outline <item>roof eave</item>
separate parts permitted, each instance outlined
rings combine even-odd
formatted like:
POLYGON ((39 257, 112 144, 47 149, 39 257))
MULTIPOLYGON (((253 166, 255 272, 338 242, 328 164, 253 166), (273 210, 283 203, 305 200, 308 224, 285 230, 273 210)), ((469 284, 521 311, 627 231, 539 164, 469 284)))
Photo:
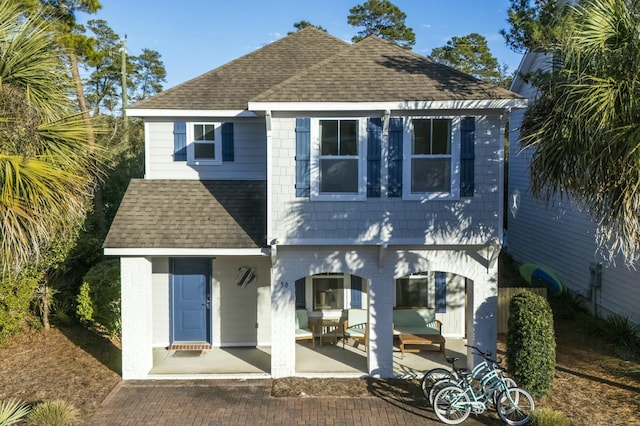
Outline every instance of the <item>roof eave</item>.
POLYGON ((248 106, 250 111, 356 111, 379 110, 387 111, 438 110, 502 110, 523 109, 527 107, 527 99, 520 98, 516 99, 490 99, 468 100, 424 101, 373 102, 249 102, 248 106))
POLYGON ((262 248, 173 248, 169 247, 161 248, 126 248, 104 247, 104 255, 109 256, 266 256, 270 255, 270 248, 266 247, 262 248))
POLYGON ((162 109, 126 108, 126 116, 141 117, 246 117, 251 118, 258 116, 250 110, 213 110, 191 109, 162 109))

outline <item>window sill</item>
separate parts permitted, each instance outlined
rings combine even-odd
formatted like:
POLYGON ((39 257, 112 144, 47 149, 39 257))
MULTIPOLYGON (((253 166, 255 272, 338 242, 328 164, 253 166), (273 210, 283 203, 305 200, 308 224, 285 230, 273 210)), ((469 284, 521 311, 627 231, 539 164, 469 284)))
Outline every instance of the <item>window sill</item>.
POLYGON ((222 161, 210 160, 199 160, 195 161, 193 160, 189 160, 188 162, 187 160, 187 165, 192 166, 199 166, 222 165, 222 161))
POLYGON ((312 194, 310 198, 311 201, 366 201, 366 195, 354 194, 343 195, 331 194, 318 194, 314 195, 312 194))
POLYGON ((403 200, 412 201, 442 201, 459 200, 460 198, 459 194, 455 193, 405 193, 402 197, 403 200))

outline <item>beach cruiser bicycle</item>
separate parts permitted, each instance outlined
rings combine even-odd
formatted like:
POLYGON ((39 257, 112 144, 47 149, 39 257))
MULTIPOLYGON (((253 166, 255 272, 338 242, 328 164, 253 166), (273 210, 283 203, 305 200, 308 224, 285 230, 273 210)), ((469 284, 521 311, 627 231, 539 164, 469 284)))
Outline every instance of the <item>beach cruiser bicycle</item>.
MULTIPOLYGON (((437 389, 433 389, 434 384, 442 379, 450 379, 454 382, 461 380, 463 374, 469 380, 476 383, 480 381, 484 375, 490 372, 492 364, 496 364, 499 366, 500 362, 491 358, 492 354, 488 351, 483 351, 474 346, 466 345, 465 346, 473 349, 475 354, 483 357, 483 361, 475 366, 469 373, 467 368, 457 368, 455 364, 459 359, 458 357, 445 357, 446 361, 451 364, 452 368, 450 370, 445 368, 435 368, 427 371, 423 376, 420 383, 423 396, 432 404, 437 389)), ((517 387, 516 383, 512 378, 505 376, 503 368, 501 372, 510 387, 517 387)), ((442 386, 443 382, 439 384, 442 386)))
POLYGON ((535 408, 534 401, 531 395, 524 389, 514 386, 515 382, 505 376, 504 371, 497 362, 488 362, 487 370, 479 377, 473 378, 471 373, 466 370, 457 370, 454 378, 449 377, 443 378, 435 382, 430 390, 430 394, 433 395, 431 402, 436 416, 443 422, 447 424, 458 424, 467 419, 470 413, 479 414, 483 413, 490 405, 494 406, 501 420, 507 424, 516 426, 528 423, 535 408))

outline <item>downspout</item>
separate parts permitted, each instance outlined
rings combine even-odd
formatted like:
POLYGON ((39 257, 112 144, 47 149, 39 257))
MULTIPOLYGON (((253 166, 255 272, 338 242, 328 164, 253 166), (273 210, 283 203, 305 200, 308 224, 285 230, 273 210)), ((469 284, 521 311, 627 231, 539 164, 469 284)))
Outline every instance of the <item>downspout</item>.
POLYGON ((504 211, 505 205, 504 201, 505 191, 505 163, 507 160, 505 156, 505 135, 508 130, 506 128, 509 122, 511 108, 507 108, 501 116, 501 121, 499 137, 501 147, 498 152, 498 156, 502 157, 502 161, 499 161, 499 173, 498 190, 499 194, 498 203, 498 241, 501 247, 505 247, 504 234, 504 211))
POLYGON ((272 157, 273 153, 272 140, 272 120, 271 111, 267 110, 265 113, 266 139, 266 180, 267 178, 266 187, 266 207, 267 211, 266 224, 266 234, 267 238, 266 243, 270 245, 272 240, 274 240, 273 236, 272 215, 272 186, 273 178, 272 174, 273 166, 272 168, 273 161, 272 157))

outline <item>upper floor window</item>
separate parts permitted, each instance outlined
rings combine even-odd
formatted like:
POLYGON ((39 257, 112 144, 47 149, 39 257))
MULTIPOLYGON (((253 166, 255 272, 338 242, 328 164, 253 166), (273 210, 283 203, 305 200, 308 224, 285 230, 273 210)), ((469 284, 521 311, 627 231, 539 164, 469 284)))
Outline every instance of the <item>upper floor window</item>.
POLYGON ((187 138, 190 142, 187 151, 188 155, 187 159, 190 164, 200 165, 203 164, 222 164, 222 154, 221 127, 220 123, 192 123, 188 128, 187 138))
POLYGON ((409 121, 408 135, 405 136, 409 143, 405 143, 405 173, 403 189, 403 197, 409 199, 420 199, 453 198, 459 195, 459 181, 457 183, 459 150, 458 144, 452 143, 458 136, 459 119, 443 118, 415 118, 409 121))
POLYGON ((364 176, 364 158, 362 154, 365 148, 365 139, 364 121, 357 119, 317 119, 312 125, 311 141, 318 141, 312 148, 312 160, 311 175, 312 189, 311 194, 314 199, 366 199, 366 182, 364 176))

